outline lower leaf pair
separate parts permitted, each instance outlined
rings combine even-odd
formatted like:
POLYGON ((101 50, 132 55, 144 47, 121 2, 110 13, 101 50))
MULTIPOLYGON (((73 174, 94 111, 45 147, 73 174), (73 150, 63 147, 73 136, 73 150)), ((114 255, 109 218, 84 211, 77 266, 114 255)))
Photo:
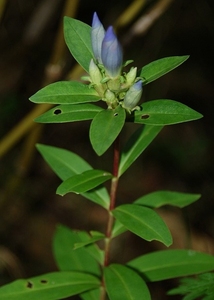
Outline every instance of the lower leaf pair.
MULTIPOLYGON (((44 300, 56 300, 75 295, 79 295, 81 299, 88 300, 99 299, 103 289, 105 288, 110 300, 131 300, 136 299, 151 300, 151 295, 146 282, 151 282, 206 272, 214 269, 214 258, 207 254, 189 250, 166 250, 158 251, 143 255, 130 261, 125 265, 115 264, 111 264, 103 269, 102 274, 103 256, 103 252, 98 248, 96 244, 87 244, 86 242, 90 237, 86 232, 80 231, 76 232, 71 230, 64 226, 58 226, 54 236, 53 251, 55 259, 60 271, 46 274, 28 279, 17 280, 12 283, 0 288, 0 299, 5 300, 36 300, 40 298, 44 300), (83 243, 81 248, 74 249, 76 243, 83 243)), ((94 237, 98 234, 94 232, 94 237)))

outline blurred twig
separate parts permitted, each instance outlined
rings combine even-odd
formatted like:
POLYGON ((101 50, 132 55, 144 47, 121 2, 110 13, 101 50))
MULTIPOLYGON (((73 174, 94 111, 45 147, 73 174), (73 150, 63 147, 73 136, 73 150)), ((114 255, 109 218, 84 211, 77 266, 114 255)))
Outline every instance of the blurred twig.
MULTIPOLYGON (((64 39, 63 30, 63 21, 61 21, 58 30, 56 37, 54 46, 54 50, 51 57, 49 62, 46 68, 45 78, 43 84, 45 86, 51 82, 58 80, 61 76, 61 73, 64 66, 64 62, 63 60, 66 47, 64 39)), ((76 15, 77 7, 78 9, 79 0, 75 0, 71 1, 67 0, 62 14, 62 20, 64 16, 74 17, 76 15)))
POLYGON ((0 270, 2 270, 6 269, 12 278, 17 279, 22 277, 25 275, 22 267, 21 264, 18 259, 10 250, 5 247, 0 246, 0 270))
POLYGON ((6 2, 8 0, 0 0, 0 20, 2 16, 5 8, 6 2))
POLYGON ((35 7, 32 13, 32 15, 23 33, 23 42, 26 44, 30 45, 38 43, 38 40, 44 31, 47 27, 52 21, 55 14, 58 9, 61 0, 53 0, 51 1, 47 0, 43 0, 38 3, 38 6, 35 7))
POLYGON ((153 25, 160 16, 166 11, 169 6, 174 0, 160 0, 151 7, 148 12, 144 14, 141 18, 137 20, 131 28, 126 35, 124 39, 124 44, 128 44, 135 36, 144 35, 153 25))
POLYGON ((114 27, 117 31, 120 28, 127 26, 129 23, 133 21, 133 20, 139 12, 145 5, 147 2, 147 0, 134 0, 128 7, 119 17, 116 21, 114 25, 114 27))
POLYGON ((36 125, 33 121, 37 116, 43 113, 48 109, 51 108, 51 104, 44 104, 46 105, 37 106, 17 125, 0 141, 0 157, 1 157, 18 141, 36 125))

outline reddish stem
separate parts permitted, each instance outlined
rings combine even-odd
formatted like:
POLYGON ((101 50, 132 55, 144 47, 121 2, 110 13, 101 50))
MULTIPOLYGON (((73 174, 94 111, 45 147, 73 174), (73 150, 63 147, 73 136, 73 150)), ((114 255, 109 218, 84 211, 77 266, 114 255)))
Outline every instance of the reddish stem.
MULTIPOLYGON (((114 223, 114 218, 111 212, 115 207, 117 189, 118 185, 118 180, 119 180, 118 176, 119 166, 120 153, 119 148, 119 136, 118 136, 114 143, 113 148, 114 146, 113 153, 113 176, 114 176, 111 182, 110 197, 110 203, 108 213, 109 214, 107 226, 105 243, 105 247, 104 252, 105 252, 104 261, 104 267, 108 266, 109 262, 110 252, 110 247, 112 236, 112 231, 114 223)), ((105 288, 101 294, 101 300, 105 300, 105 288)), ((104 279, 103 277, 102 281, 103 289, 104 287, 104 279)))

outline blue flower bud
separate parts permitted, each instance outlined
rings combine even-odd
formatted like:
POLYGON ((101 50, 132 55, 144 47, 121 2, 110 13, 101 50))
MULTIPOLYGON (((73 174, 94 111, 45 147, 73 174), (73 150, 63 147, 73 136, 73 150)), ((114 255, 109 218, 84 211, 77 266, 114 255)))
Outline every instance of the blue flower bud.
POLYGON ((95 12, 93 16, 92 27, 91 35, 92 47, 95 58, 97 59, 99 63, 102 63, 101 56, 102 41, 103 41, 105 35, 105 31, 104 28, 97 15, 96 12, 95 12))
POLYGON ((101 54, 102 62, 106 70, 106 73, 112 78, 114 78, 119 76, 121 71, 122 63, 123 58, 122 49, 119 43, 115 34, 112 26, 110 26, 107 30, 105 34, 105 36, 102 43, 102 47, 101 54))
POLYGON ((137 105, 141 98, 143 89, 142 84, 142 80, 139 80, 131 86, 129 90, 127 91, 125 96, 124 99, 122 106, 130 112, 134 110, 135 109, 137 109, 137 105))

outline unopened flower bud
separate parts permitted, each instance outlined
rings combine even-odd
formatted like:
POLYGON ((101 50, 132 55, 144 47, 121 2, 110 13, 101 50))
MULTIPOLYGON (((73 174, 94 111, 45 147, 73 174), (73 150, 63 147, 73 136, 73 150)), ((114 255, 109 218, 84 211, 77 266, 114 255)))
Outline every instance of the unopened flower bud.
POLYGON ((131 68, 131 69, 126 75, 126 80, 127 84, 131 85, 135 81, 137 73, 137 67, 133 67, 135 68, 131 68))
POLYGON ((103 41, 105 35, 105 31, 104 28, 97 15, 96 12, 95 12, 93 16, 92 25, 91 37, 92 45, 93 52, 95 57, 98 61, 100 63, 102 63, 101 56, 102 41, 103 41))
POLYGON ((122 66, 122 62, 123 58, 122 49, 117 38, 115 34, 112 26, 110 26, 107 30, 105 34, 105 36, 102 43, 102 47, 101 54, 102 62, 105 68, 107 74, 112 78, 118 77, 120 74, 122 66))
POLYGON ((143 88, 142 87, 142 80, 139 80, 131 86, 129 90, 127 91, 125 96, 124 99, 122 106, 130 112, 136 108, 138 103, 139 102, 142 95, 143 88))
POLYGON ((91 80, 92 83, 98 85, 99 85, 102 79, 102 75, 97 65, 95 64, 93 59, 91 59, 89 67, 89 73, 91 80))
POLYGON ((117 99, 115 95, 111 90, 107 89, 105 93, 105 99, 108 105, 108 107, 115 108, 117 105, 117 99))
POLYGON ((95 64, 93 59, 91 59, 89 67, 89 73, 91 82, 93 85, 95 89, 102 98, 103 96, 103 94, 106 88, 106 85, 101 83, 102 77, 102 75, 97 65, 95 64))

